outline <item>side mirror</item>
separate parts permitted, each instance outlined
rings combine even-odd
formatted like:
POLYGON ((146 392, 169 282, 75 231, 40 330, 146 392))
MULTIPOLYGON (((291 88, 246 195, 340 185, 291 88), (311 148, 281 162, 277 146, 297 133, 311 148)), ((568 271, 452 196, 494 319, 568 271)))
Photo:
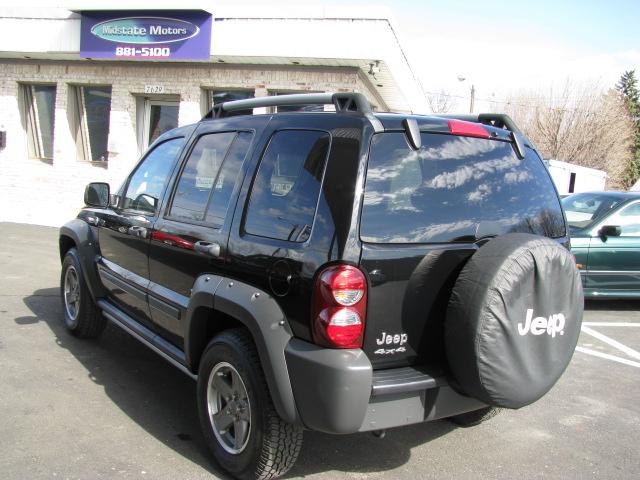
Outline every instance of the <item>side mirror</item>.
POLYGON ((84 199, 85 205, 95 207, 106 208, 109 206, 110 192, 110 188, 107 183, 99 182, 94 182, 87 185, 84 195, 84 199))
POLYGON ((621 226, 606 225, 602 227, 601 227, 598 233, 599 236, 605 238, 610 236, 614 236, 616 237, 621 235, 621 226))

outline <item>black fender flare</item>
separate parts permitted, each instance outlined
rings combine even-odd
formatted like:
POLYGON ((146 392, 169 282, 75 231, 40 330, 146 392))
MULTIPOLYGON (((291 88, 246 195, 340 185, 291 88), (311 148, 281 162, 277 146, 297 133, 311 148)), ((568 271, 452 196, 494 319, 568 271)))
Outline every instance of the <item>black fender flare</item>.
POLYGON ((249 330, 254 340, 270 393, 276 410, 283 420, 292 423, 300 423, 296 407, 285 357, 285 350, 293 335, 284 314, 273 297, 264 291, 239 281, 218 276, 205 274, 199 277, 194 284, 185 319, 185 354, 188 367, 195 373, 197 361, 202 348, 202 343, 198 341, 198 337, 206 332, 206 322, 215 321, 215 318, 204 318, 196 314, 199 308, 203 307, 221 312, 237 320, 249 330))
POLYGON ((94 300, 106 295, 106 291, 99 279, 96 264, 96 257, 98 254, 98 244, 96 236, 89 225, 83 220, 77 218, 68 222, 61 227, 59 231, 59 245, 61 262, 64 258, 63 252, 64 236, 72 240, 78 252, 84 276, 90 293, 94 300))

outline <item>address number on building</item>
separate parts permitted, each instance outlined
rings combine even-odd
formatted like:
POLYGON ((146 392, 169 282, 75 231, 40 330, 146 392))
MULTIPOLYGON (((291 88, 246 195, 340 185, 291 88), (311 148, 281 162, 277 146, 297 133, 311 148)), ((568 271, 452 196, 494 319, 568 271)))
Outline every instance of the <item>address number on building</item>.
POLYGON ((145 85, 144 89, 144 93, 149 94, 159 94, 164 93, 164 86, 162 85, 145 85))

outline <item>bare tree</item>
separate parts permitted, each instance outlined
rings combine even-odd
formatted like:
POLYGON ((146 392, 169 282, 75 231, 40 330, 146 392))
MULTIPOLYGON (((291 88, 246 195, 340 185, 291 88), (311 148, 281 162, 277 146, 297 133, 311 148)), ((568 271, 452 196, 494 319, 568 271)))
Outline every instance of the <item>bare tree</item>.
POLYGON ((559 91, 520 93, 509 98, 505 110, 536 145, 545 158, 565 161, 579 165, 603 170, 608 173, 608 188, 626 188, 624 181, 624 174, 631 157, 631 146, 633 139, 633 124, 626 112, 620 94, 614 90, 604 92, 596 85, 578 86, 568 80, 559 91))
POLYGON ((427 97, 427 101, 432 113, 447 113, 451 111, 454 105, 452 98, 453 97, 442 89, 439 93, 435 94, 429 94, 427 97))

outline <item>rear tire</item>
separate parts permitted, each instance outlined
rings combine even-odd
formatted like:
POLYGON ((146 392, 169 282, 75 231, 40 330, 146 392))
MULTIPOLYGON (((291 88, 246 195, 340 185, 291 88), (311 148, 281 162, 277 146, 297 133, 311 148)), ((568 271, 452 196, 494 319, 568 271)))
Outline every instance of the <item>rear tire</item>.
POLYGON ((221 333, 211 340, 200 361, 197 390, 197 401, 201 427, 208 447, 220 466, 236 477, 245 480, 264 480, 276 478, 284 474, 294 465, 302 444, 302 429, 283 421, 276 412, 272 402, 255 346, 248 332, 242 329, 233 329, 221 333))
POLYGON ((101 311, 95 304, 85 281, 78 254, 76 248, 71 248, 66 254, 62 263, 61 282, 61 296, 65 326, 70 333, 79 338, 96 338, 102 333, 106 325, 106 320, 103 316, 101 311))
POLYGON ((494 407, 486 407, 478 410, 457 415, 448 418, 450 421, 464 428, 476 426, 494 417, 500 413, 502 409, 494 407))

